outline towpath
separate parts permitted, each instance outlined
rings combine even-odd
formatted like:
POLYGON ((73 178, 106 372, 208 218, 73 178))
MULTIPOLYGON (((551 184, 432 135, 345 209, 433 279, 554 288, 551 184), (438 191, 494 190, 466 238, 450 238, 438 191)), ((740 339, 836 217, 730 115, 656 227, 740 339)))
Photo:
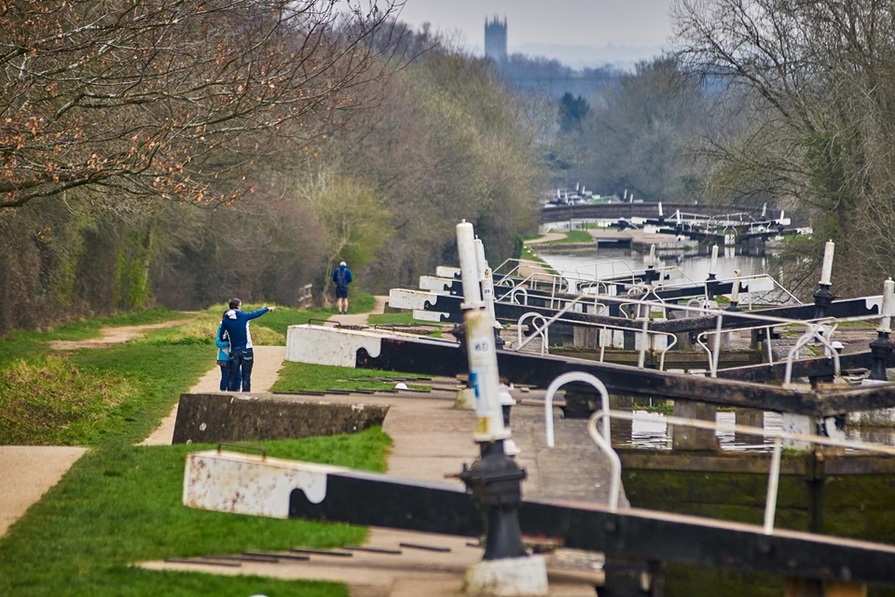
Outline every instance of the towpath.
MULTIPOLYGON (((370 552, 356 552, 352 558, 313 558, 306 562, 282 560, 275 564, 244 562, 237 568, 210 567, 199 563, 146 562, 140 565, 150 569, 193 570, 217 574, 255 574, 278 577, 338 581, 348 583, 352 597, 443 597, 461 595, 465 569, 482 559, 482 547, 470 544, 465 539, 373 528, 366 547, 400 550, 400 556, 370 552), (435 547, 439 550, 399 547, 403 544, 435 547)), ((388 474, 415 480, 445 481, 473 462, 479 451, 472 438, 474 412, 456 408, 457 380, 441 379, 432 381, 439 388, 428 393, 402 392, 396 397, 334 395, 321 398, 330 401, 381 403, 390 407, 383 428, 394 440, 388 464, 388 474)), ((586 434, 585 421, 556 421, 557 449, 545 448, 543 392, 515 392, 519 405, 513 408, 513 438, 521 450, 517 460, 528 474, 522 490, 530 497, 571 497, 596 502, 606 500, 606 486, 596 481, 605 476, 605 468, 586 434)), ((0 447, 0 468, 17 481, 6 486, 16 488, 15 500, 10 491, 0 491, 0 523, 11 524, 60 479, 83 452, 83 448, 0 447)), ((594 555, 560 551, 548 558, 551 597, 591 597, 601 574, 594 567, 594 555)), ((255 346, 256 362, 253 371, 253 390, 259 393, 266 392, 276 380, 285 358, 285 346, 255 346)), ((177 406, 142 444, 169 444, 172 438, 177 406)), ((214 366, 189 392, 194 393, 218 392, 219 370, 214 366)), ((330 319, 345 325, 364 325, 368 314, 335 315, 330 319)), ((383 311, 387 298, 379 297, 374 313, 383 311)))

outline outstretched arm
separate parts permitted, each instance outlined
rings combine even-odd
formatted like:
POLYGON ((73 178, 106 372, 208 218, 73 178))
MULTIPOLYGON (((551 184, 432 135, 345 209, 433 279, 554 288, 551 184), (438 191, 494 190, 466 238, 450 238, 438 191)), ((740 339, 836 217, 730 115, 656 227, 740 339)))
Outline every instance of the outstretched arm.
POLYGON ((261 316, 269 311, 273 311, 277 308, 266 306, 258 310, 250 312, 245 314, 246 319, 250 320, 261 316))

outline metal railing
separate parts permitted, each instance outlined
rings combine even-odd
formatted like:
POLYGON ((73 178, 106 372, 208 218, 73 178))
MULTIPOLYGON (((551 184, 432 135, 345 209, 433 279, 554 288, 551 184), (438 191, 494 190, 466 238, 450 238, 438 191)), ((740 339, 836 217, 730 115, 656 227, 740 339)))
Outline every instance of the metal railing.
MULTIPOLYGON (((548 328, 555 323, 572 323, 578 326, 591 327, 599 329, 625 331, 641 335, 638 364, 643 367, 647 347, 653 344, 649 337, 659 335, 676 338, 674 333, 649 328, 654 321, 666 321, 665 317, 655 318, 652 313, 659 312, 666 316, 669 311, 682 311, 700 316, 717 318, 715 329, 701 332, 694 342, 707 353, 708 367, 711 377, 717 377, 718 365, 720 357, 721 335, 732 331, 724 328, 724 317, 754 320, 755 325, 737 327, 735 331, 742 332, 764 329, 769 340, 772 327, 789 326, 805 327, 803 331, 787 358, 785 384, 790 386, 792 365, 799 351, 812 340, 824 345, 828 356, 833 358, 835 374, 840 375, 839 354, 832 344, 834 334, 840 323, 847 321, 867 321, 880 319, 880 315, 876 314, 837 319, 831 318, 796 320, 764 315, 749 311, 734 311, 702 306, 680 305, 661 300, 645 301, 646 294, 633 299, 628 297, 593 297, 579 296, 566 302, 565 306, 549 318, 542 317, 543 324, 537 327, 534 335, 519 341, 517 351, 533 341, 535 335, 546 338, 548 328), (611 303, 618 304, 620 312, 629 320, 642 322, 640 329, 608 324, 573 321, 562 318, 578 305, 591 306, 596 314, 605 313, 611 303), (711 349, 705 344, 709 335, 713 335, 714 341, 711 349)), ((770 339, 766 344, 769 363, 773 364, 770 339)), ((668 346, 661 353, 660 370, 664 370, 664 355, 672 346, 668 346)), ((601 341, 601 362, 606 351, 601 341)))
MULTIPOLYGON (((849 440, 845 440, 810 434, 803 434, 788 432, 777 429, 767 429, 742 425, 671 416, 665 416, 664 420, 670 425, 688 426, 701 429, 774 438, 772 455, 768 475, 768 485, 764 515, 763 530, 766 535, 773 534, 778 491, 783 440, 826 446, 860 450, 895 456, 895 447, 849 440)), ((643 420, 642 414, 628 411, 610 410, 604 406, 601 410, 596 411, 588 420, 588 432, 600 451, 609 458, 611 472, 609 504, 610 511, 617 512, 621 483, 621 460, 611 444, 608 421, 612 418, 624 419, 632 421, 643 420), (603 432, 598 431, 598 424, 602 422, 603 432)), ((552 436, 552 415, 548 420, 548 447, 552 436)), ((574 372, 563 375, 572 376, 574 372)))

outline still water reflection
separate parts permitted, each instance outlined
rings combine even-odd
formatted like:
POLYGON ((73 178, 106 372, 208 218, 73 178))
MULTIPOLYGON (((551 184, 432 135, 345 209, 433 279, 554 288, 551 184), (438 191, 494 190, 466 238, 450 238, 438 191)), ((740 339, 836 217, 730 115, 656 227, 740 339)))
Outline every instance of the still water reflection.
MULTIPOLYGON (((644 270, 648 264, 648 257, 625 249, 601 249, 595 252, 567 254, 542 253, 537 255, 554 269, 566 277, 592 279, 625 274, 644 270)), ((741 276, 764 274, 774 276, 769 270, 768 257, 758 257, 734 254, 733 249, 729 248, 717 257, 714 273, 718 279, 728 279, 733 277, 735 271, 739 271, 741 276)), ((704 282, 713 268, 711 256, 701 255, 693 256, 676 258, 672 256, 664 260, 665 269, 671 277, 684 281, 704 282)))
MULTIPOLYGON (((650 412, 643 410, 634 410, 636 419, 632 421, 612 420, 612 432, 613 444, 620 447, 645 449, 672 450, 672 441, 669 426, 662 413, 650 412)), ((715 434, 721 450, 758 451, 769 451, 773 444, 773 439, 768 439, 758 435, 739 434, 729 430, 718 430, 715 434)), ((763 416, 763 428, 767 430, 780 430, 782 426, 782 417, 779 413, 765 412, 763 416)), ((716 413, 716 423, 730 425, 735 423, 735 412, 724 411, 716 413)))

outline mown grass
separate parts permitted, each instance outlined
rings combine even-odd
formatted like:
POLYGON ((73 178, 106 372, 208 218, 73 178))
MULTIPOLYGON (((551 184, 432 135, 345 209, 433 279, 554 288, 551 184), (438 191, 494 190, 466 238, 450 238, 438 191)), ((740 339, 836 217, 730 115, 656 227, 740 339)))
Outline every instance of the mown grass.
POLYGON ((270 390, 274 392, 286 392, 302 390, 314 391, 337 390, 356 390, 360 389, 385 390, 393 389, 396 383, 394 378, 401 378, 412 382, 407 384, 409 389, 426 390, 431 388, 427 378, 422 378, 417 384, 411 381, 421 376, 365 369, 352 369, 334 366, 316 365, 303 363, 287 362, 280 371, 278 379, 270 390))
MULTIPOLYGON (((307 584, 246 578, 197 583, 190 573, 163 575, 164 585, 158 573, 132 568, 131 564, 165 558, 238 553, 248 550, 287 550, 293 546, 328 547, 363 542, 366 530, 356 527, 223 514, 186 508, 181 502, 185 455, 212 446, 190 445, 148 447, 114 444, 88 452, 0 543, 0 594, 57 595, 200 595, 303 594, 307 584)), ((260 443, 271 456, 332 463, 357 468, 382 470, 381 455, 389 441, 378 428, 358 435, 260 443)), ((343 595, 339 589, 318 595, 343 595)))
POLYGON ((0 368, 15 360, 28 359, 43 355, 48 352, 48 343, 56 340, 75 341, 98 337, 101 328, 151 324, 186 318, 187 314, 159 308, 148 310, 142 310, 94 319, 77 321, 46 331, 13 331, 0 338, 0 368))
POLYGON ((421 322, 415 319, 412 311, 403 311, 399 312, 375 314, 371 314, 366 318, 369 325, 411 325, 415 323, 432 323, 430 322, 421 322))
MULTIPOLYGON (((60 356, 50 355, 49 340, 87 338, 96 335, 102 326, 83 321, 66 330, 12 335, 2 340, 4 348, 20 356, 0 362, 0 379, 13 378, 28 389, 8 399, 9 384, 0 391, 0 408, 16 408, 33 403, 32 419, 39 422, 50 406, 72 418, 62 425, 55 418, 19 437, 17 443, 85 445, 92 448, 0 541, 0 595, 246 596, 254 594, 348 597, 344 584, 149 570, 135 567, 139 562, 177 557, 289 549, 294 546, 327 547, 363 542, 365 529, 341 525, 266 519, 193 510, 181 505, 185 454, 211 446, 134 446, 152 432, 175 403, 215 362, 211 339, 223 309, 194 314, 154 312, 149 323, 167 319, 186 319, 183 325, 153 331, 144 339, 108 348, 79 350, 60 356)), ((383 470, 391 440, 378 428, 360 434, 256 443, 273 456, 321 462, 377 471, 383 470)), ((315 314, 280 308, 255 321, 268 319, 267 326, 253 325, 253 336, 258 344, 264 328, 279 339, 289 325, 309 319, 315 314)), ((303 389, 301 376, 283 385, 289 392, 303 389)))
POLYGON ((572 230, 568 231, 565 231, 565 237, 554 241, 548 241, 543 244, 548 244, 552 245, 554 244, 577 243, 589 243, 594 241, 593 237, 587 230, 572 230))
POLYGON ((66 359, 51 357, 35 362, 18 360, 3 368, 3 375, 0 379, 0 445, 95 445, 99 439, 100 430, 106 426, 107 421, 128 398, 139 393, 140 388, 125 377, 112 372, 91 372, 82 370, 66 359))

